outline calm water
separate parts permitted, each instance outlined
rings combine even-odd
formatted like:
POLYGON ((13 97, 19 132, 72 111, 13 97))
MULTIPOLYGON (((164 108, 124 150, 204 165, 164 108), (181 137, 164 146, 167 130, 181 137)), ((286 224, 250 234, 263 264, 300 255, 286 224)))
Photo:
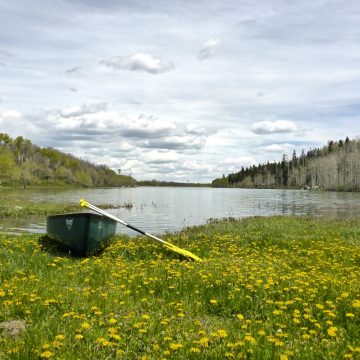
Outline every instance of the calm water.
MULTIPOLYGON (((343 193, 299 190, 226 189, 200 188, 139 187, 135 188, 50 190, 15 190, 0 189, 0 200, 6 198, 12 200, 14 206, 21 206, 21 201, 28 200, 39 202, 79 203, 79 199, 83 198, 95 204, 102 204, 123 205, 130 202, 133 206, 131 209, 123 208, 108 210, 115 216, 148 232, 158 234, 170 231, 180 230, 186 226, 204 224, 210 218, 261 216, 280 215, 307 215, 316 217, 339 218, 360 218, 360 193, 343 193)), ((15 220, 0 221, 0 232, 9 232, 16 233, 23 232, 46 233, 46 216, 15 220)), ((133 235, 137 234, 118 223, 117 232, 133 235)))

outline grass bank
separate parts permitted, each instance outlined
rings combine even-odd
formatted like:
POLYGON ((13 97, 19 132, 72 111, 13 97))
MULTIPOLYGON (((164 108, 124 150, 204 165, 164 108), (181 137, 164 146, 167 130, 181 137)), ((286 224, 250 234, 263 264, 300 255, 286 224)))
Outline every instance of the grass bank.
MULTIPOLYGON (((82 211, 78 204, 61 203, 39 202, 34 202, 24 201, 19 204, 12 204, 8 202, 4 201, 0 206, 0 219, 12 219, 22 218, 33 215, 40 216, 44 216, 57 214, 61 214, 73 212, 78 212, 82 211)), ((97 206, 105 209, 118 208, 126 208, 131 209, 134 205, 130 202, 126 202, 115 206, 110 204, 98 204, 97 206)), ((86 208, 82 210, 87 211, 86 208)))
POLYGON ((329 221, 290 217, 271 217, 236 220, 214 221, 205 226, 190 228, 180 233, 167 235, 165 239, 193 252, 205 260, 202 264, 184 260, 148 239, 117 236, 102 254, 89 258, 73 258, 51 246, 37 235, 11 236, 0 235, 0 359, 39 359, 43 358, 66 359, 232 359, 328 359, 359 358, 360 267, 360 223, 355 221, 329 221))

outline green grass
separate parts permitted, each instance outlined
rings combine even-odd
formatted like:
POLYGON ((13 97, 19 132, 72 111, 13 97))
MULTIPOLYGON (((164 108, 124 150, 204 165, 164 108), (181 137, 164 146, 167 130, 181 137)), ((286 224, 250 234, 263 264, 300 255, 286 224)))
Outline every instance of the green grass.
MULTIPOLYGON (((28 216, 36 215, 38 216, 45 215, 43 216, 58 214, 62 214, 72 212, 79 212, 83 210, 80 208, 79 204, 60 203, 34 202, 23 202, 20 204, 11 204, 4 202, 0 206, 0 219, 11 219, 22 218, 28 216)), ((115 206, 110 204, 100 204, 96 206, 106 209, 117 208, 127 208, 131 209, 133 206, 131 202, 125 202, 124 204, 115 206)))
POLYGON ((186 260, 149 239, 117 236, 103 253, 89 258, 73 258, 37 235, 11 236, 0 235, 0 324, 12 320, 23 320, 27 327, 17 337, 0 328, 0 358, 9 359, 111 359, 115 358, 134 359, 328 359, 359 358, 360 267, 360 225, 358 221, 329 221, 290 217, 271 217, 267 218, 251 218, 240 221, 231 220, 213 221, 205 226, 189 228, 179 233, 165 235, 164 239, 193 252, 205 260, 200 263, 186 260))

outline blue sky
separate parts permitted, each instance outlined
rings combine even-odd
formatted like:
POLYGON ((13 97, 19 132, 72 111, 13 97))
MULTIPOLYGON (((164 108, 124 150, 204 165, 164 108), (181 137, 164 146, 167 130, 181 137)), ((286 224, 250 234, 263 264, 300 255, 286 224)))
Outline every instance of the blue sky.
POLYGON ((358 1, 313 0, 289 1, 280 0, 210 1, 175 1, 25 0, 0 1, 0 130, 14 137, 21 135, 41 146, 51 146, 99 164, 104 164, 140 179, 150 179, 204 182, 253 164, 282 159, 283 152, 291 156, 294 149, 300 154, 301 150, 325 145, 327 141, 359 137, 360 78, 360 5, 358 1))

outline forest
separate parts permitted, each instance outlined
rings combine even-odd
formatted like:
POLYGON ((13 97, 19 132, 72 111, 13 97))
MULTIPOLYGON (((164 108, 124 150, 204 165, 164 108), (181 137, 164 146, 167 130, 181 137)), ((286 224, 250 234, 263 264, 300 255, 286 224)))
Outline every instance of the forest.
POLYGON ((290 160, 285 154, 279 162, 266 163, 243 168, 238 172, 213 180, 212 187, 233 187, 256 188, 270 188, 315 189, 339 191, 360 191, 360 140, 351 140, 347 137, 344 141, 328 141, 328 144, 322 148, 309 149, 306 154, 303 149, 299 157, 294 150, 290 160))
POLYGON ((29 185, 70 185, 88 187, 131 186, 136 185, 136 180, 129 176, 125 176, 117 173, 105 165, 96 165, 50 147, 42 147, 32 144, 30 140, 24 139, 21 135, 13 139, 7 134, 0 132, 0 186, 21 186, 25 187, 29 185))
POLYGON ((143 180, 145 181, 139 181, 138 180, 137 185, 142 186, 146 186, 165 187, 210 187, 210 184, 204 183, 181 182, 169 181, 148 180, 143 180))

